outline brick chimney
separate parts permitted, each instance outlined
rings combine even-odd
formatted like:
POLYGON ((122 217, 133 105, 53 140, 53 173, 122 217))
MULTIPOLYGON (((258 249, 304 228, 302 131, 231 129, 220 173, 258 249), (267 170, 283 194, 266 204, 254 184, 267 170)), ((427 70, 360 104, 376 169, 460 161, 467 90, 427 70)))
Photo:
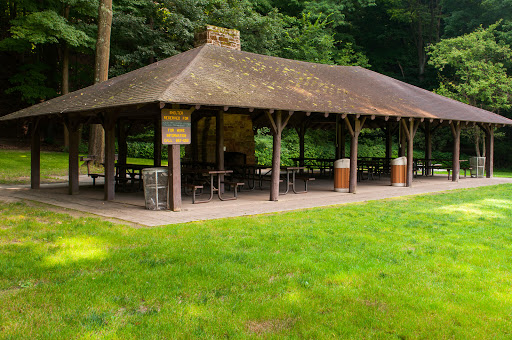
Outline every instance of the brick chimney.
POLYGON ((236 50, 241 50, 240 37, 240 32, 237 30, 218 27, 211 25, 207 25, 206 27, 199 31, 195 33, 194 45, 197 47, 205 44, 209 44, 219 46, 236 50))

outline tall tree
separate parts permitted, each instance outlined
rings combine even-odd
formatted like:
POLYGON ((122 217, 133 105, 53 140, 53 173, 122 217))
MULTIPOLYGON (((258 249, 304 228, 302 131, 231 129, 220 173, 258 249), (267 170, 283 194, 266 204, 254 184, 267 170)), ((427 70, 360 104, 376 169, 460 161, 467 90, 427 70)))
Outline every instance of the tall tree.
POLYGON ((413 42, 416 49, 417 61, 417 73, 420 81, 424 80, 425 68, 427 64, 427 58, 426 47, 439 41, 440 37, 441 23, 442 5, 440 0, 384 0, 389 2, 393 5, 388 11, 392 20, 403 22, 409 26, 409 35, 413 42))
MULTIPOLYGON (((99 83, 108 80, 108 76, 110 49, 110 41, 112 21, 112 0, 100 0, 98 10, 98 32, 96 46, 94 77, 94 82, 99 83)), ((103 127, 99 124, 92 124, 90 127, 89 148, 88 153, 96 157, 96 162, 103 163, 105 154, 105 135, 103 127)))
MULTIPOLYGON (((512 107, 511 101, 512 97, 512 78, 508 69, 512 64, 512 51, 511 47, 498 41, 496 37, 496 33, 499 22, 486 29, 481 27, 472 33, 454 38, 441 40, 438 44, 434 45, 429 48, 430 63, 439 71, 441 83, 436 93, 479 107, 495 112, 512 107)), ((479 140, 480 140, 478 131, 474 132, 477 154, 480 154, 479 140)))

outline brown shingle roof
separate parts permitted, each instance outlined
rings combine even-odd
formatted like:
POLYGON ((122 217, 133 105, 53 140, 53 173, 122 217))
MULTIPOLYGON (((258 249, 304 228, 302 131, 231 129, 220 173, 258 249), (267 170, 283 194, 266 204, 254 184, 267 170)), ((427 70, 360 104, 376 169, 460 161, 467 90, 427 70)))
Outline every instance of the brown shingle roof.
POLYGON ((162 102, 198 105, 241 107, 310 112, 319 112, 363 114, 470 121, 503 124, 512 124, 511 120, 493 113, 449 99, 400 81, 360 67, 336 66, 310 63, 266 56, 209 45, 205 45, 109 80, 19 111, 0 118, 2 120, 50 114, 75 112, 154 102, 162 102))

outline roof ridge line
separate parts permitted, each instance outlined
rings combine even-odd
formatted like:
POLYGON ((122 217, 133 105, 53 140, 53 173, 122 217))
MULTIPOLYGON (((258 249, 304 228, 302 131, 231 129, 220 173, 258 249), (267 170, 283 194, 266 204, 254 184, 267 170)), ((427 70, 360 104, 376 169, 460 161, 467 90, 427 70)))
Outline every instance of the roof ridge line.
MULTIPOLYGON (((186 67, 182 69, 178 76, 176 76, 169 86, 167 86, 165 90, 164 90, 157 96, 157 100, 167 102, 169 101, 167 100, 162 99, 164 93, 165 93, 173 86, 183 78, 185 77, 185 72, 188 70, 198 62, 197 60, 199 55, 203 53, 204 47, 208 45, 206 44, 196 48, 194 48, 199 50, 195 57, 193 59, 186 67)), ((190 50, 188 51, 193 51, 194 49, 190 50)))

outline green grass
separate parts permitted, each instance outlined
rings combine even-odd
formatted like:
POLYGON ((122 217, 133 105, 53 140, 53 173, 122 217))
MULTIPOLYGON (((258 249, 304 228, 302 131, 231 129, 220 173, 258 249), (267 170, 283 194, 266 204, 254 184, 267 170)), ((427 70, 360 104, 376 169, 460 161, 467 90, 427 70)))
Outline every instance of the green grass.
MULTIPOLYGON (((0 150, 0 180, 0 184, 26 184, 30 183, 30 151, 8 150, 0 150)), ((69 157, 68 153, 60 152, 41 152, 41 182, 52 182, 61 181, 58 176, 68 176, 68 163, 69 157)), ((145 159, 128 158, 128 163, 137 164, 143 164, 152 165, 154 160, 145 159)), ((80 169, 81 174, 87 174, 87 168, 83 165, 80 169)), ((167 162, 163 162, 163 165, 167 165, 167 162)), ((103 169, 97 169, 99 172, 103 169)))
POLYGON ((185 224, 149 229, 136 229, 91 218, 75 218, 20 204, 2 204, 0 208, 0 337, 10 339, 118 338, 122 339, 201 338, 378 338, 401 339, 420 338, 498 339, 512 337, 512 184, 453 192, 275 214, 185 224))

